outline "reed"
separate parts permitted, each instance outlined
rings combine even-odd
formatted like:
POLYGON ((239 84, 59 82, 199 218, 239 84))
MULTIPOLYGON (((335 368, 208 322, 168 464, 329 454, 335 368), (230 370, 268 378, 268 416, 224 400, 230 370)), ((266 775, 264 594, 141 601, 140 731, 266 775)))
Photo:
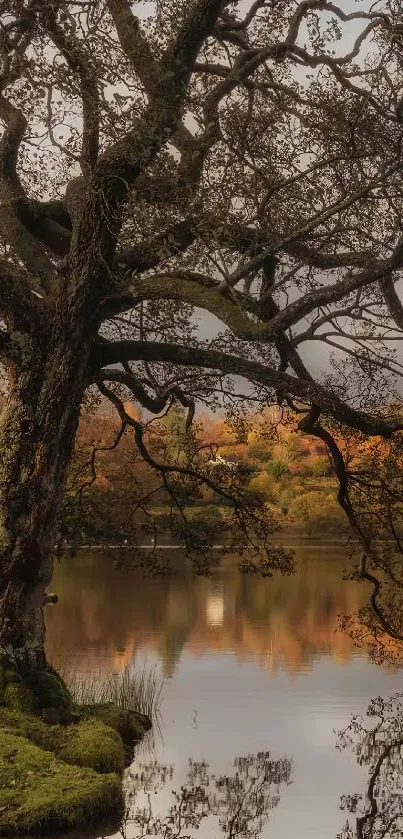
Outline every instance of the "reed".
POLYGON ((110 673, 106 676, 99 676, 92 672, 86 673, 70 671, 62 673, 65 682, 75 703, 81 705, 112 703, 121 708, 135 710, 148 715, 153 722, 158 721, 163 690, 164 680, 156 666, 149 666, 145 661, 141 666, 125 667, 122 671, 110 673))

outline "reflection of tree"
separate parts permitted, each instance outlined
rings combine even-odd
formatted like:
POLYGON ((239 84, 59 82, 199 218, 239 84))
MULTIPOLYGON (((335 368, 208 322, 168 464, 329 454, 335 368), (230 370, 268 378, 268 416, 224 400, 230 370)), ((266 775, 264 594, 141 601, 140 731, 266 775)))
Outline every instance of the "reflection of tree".
POLYGON ((339 663, 349 659, 353 645, 348 635, 337 631, 339 615, 355 613, 360 605, 359 597, 365 598, 365 591, 342 579, 340 554, 328 552, 323 563, 323 552, 298 549, 295 575, 288 579, 277 577, 269 581, 253 576, 243 576, 230 562, 207 578, 195 578, 179 556, 177 573, 170 577, 145 580, 140 572, 117 573, 110 558, 101 554, 83 553, 58 564, 53 585, 60 598, 57 607, 48 609, 46 615, 48 634, 48 657, 55 665, 65 667, 65 659, 73 668, 81 668, 85 653, 86 665, 98 671, 101 660, 111 670, 129 663, 141 649, 161 659, 167 675, 171 675, 186 645, 187 653, 196 656, 208 651, 233 650, 239 658, 255 658, 274 672, 280 666, 291 672, 300 670, 302 662, 311 663, 318 650, 330 652, 339 663), (211 607, 214 599, 214 615, 211 607))
MULTIPOLYGON (((160 813, 152 802, 156 802, 155 794, 172 780, 173 769, 155 762, 138 767, 136 771, 129 773, 127 796, 128 808, 121 830, 121 837, 129 836, 138 839, 147 836, 157 836, 163 839, 193 839, 204 820, 213 817, 225 839, 256 839, 260 836, 271 810, 278 805, 280 785, 290 783, 291 762, 286 758, 272 760, 268 751, 237 758, 234 762, 234 774, 217 776, 211 773, 208 763, 190 761, 186 780, 178 792, 172 792, 172 801, 166 812, 160 813)), ((213 835, 219 835, 216 829, 213 835)))
POLYGON ((403 836, 403 695, 399 694, 386 700, 376 697, 369 705, 366 719, 354 717, 348 727, 339 734, 337 748, 342 749, 349 748, 355 753, 359 765, 368 766, 369 771, 368 784, 365 799, 359 794, 342 797, 341 807, 355 816, 355 828, 348 821, 338 839, 397 839, 403 836))

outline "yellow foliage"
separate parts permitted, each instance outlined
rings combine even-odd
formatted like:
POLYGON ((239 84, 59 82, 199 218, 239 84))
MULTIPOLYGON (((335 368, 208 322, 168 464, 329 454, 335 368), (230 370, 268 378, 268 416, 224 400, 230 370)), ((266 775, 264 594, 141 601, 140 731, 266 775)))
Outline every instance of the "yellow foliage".
POLYGON ((260 472, 251 479, 249 486, 251 491, 255 491, 260 493, 265 496, 269 500, 275 500, 277 494, 276 490, 277 482, 266 472, 260 472))

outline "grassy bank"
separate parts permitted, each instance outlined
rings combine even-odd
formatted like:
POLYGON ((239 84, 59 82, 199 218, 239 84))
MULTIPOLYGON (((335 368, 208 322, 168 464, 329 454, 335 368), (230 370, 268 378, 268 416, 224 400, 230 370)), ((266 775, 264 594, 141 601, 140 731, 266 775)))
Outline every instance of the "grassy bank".
POLYGON ((81 696, 70 692, 61 678, 51 669, 23 679, 14 669, 0 670, 0 836, 11 836, 55 832, 115 818, 117 825, 124 808, 121 778, 125 767, 131 759, 135 743, 139 742, 151 725, 150 716, 133 709, 136 704, 157 708, 157 698, 152 689, 155 682, 146 679, 145 673, 137 677, 126 671, 112 691, 103 686, 99 695, 95 696, 95 684, 81 680, 81 696))

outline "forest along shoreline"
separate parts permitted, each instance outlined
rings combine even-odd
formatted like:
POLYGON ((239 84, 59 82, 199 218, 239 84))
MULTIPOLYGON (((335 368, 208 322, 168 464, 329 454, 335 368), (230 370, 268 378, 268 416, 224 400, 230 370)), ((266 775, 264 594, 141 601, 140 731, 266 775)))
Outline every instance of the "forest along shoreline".
MULTIPOLYGON (((203 413, 198 419, 197 439, 193 440, 204 452, 203 470, 217 483, 231 475, 242 482, 244 497, 250 502, 263 501, 269 517, 274 519, 281 529, 281 537, 273 533, 273 540, 288 538, 316 538, 316 534, 342 537, 350 533, 345 515, 337 501, 338 484, 323 441, 296 432, 297 417, 290 412, 273 430, 273 406, 262 411, 245 415, 243 429, 222 418, 203 413)), ((129 429, 123 434, 117 447, 112 448, 118 427, 113 415, 102 405, 93 412, 82 412, 76 443, 74 459, 68 480, 59 522, 60 544, 77 547, 96 547, 105 543, 124 547, 131 543, 147 543, 155 537, 167 543, 166 533, 175 532, 179 517, 172 509, 171 499, 160 483, 159 475, 134 451, 129 429)), ((193 498, 191 493, 184 499, 184 512, 191 528, 210 542, 222 543, 227 522, 231 528, 231 506, 211 487, 203 486, 193 498)), ((167 416, 155 420, 145 434, 149 451, 161 462, 183 466, 183 448, 189 436, 186 410, 175 404, 167 416)), ((357 444, 355 454, 356 464, 364 465, 370 453, 365 446, 357 444)), ((126 403, 125 408, 130 415, 139 418, 139 411, 133 403, 126 403)))
MULTIPOLYGON (((169 541, 168 537, 166 542, 162 537, 161 541, 144 543, 130 542, 117 543, 81 544, 77 545, 65 543, 62 547, 64 551, 89 550, 99 551, 116 550, 128 551, 133 550, 145 550, 149 551, 155 548, 159 550, 177 550, 186 549, 186 544, 169 541)), ((302 546, 307 547, 311 545, 316 547, 331 545, 342 547, 346 545, 346 538, 337 538, 330 533, 324 536, 314 534, 308 535, 295 529, 291 533, 286 530, 282 530, 280 535, 274 535, 272 539, 273 544, 279 544, 284 546, 285 548, 302 546)), ((224 540, 221 544, 209 544, 210 550, 221 550, 227 546, 224 540)), ((358 540, 346 534, 349 544, 360 544, 358 540)), ((383 544, 393 544, 393 540, 386 540, 379 540, 383 544)))

